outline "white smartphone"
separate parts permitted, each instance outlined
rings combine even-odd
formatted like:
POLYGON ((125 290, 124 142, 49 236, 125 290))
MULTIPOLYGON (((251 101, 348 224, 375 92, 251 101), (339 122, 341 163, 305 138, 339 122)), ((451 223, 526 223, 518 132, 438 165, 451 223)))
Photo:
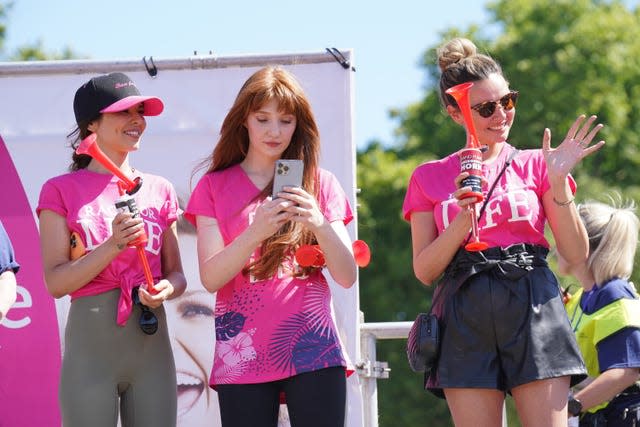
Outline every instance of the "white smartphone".
POLYGON ((272 195, 273 199, 277 198, 277 193, 282 192, 285 186, 302 187, 303 170, 304 166, 302 160, 294 159, 280 159, 275 162, 275 171, 272 195))

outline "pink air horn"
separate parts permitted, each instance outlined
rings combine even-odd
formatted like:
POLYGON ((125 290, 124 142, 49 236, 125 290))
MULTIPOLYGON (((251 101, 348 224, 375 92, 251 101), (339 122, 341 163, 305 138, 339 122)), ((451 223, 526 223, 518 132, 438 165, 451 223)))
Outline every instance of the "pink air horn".
MULTIPOLYGON (((118 186, 121 196, 115 203, 116 209, 120 212, 131 212, 135 219, 139 214, 135 200, 132 195, 138 191, 142 184, 142 180, 139 176, 132 180, 125 175, 102 151, 96 142, 96 135, 92 133, 81 141, 75 152, 78 154, 83 154, 91 156, 120 179, 118 186)), ((154 286, 153 276, 147 259, 145 249, 148 239, 146 233, 134 241, 129 243, 129 247, 135 247, 142 265, 147 285, 147 290, 152 294, 157 292, 154 286)))
POLYGON ((446 93, 452 96, 456 101, 464 118, 466 134, 466 143, 465 148, 459 151, 459 155, 461 167, 461 172, 468 172, 469 176, 462 180, 461 185, 471 187, 472 191, 466 193, 464 197, 475 197, 477 201, 468 206, 471 211, 472 229, 472 240, 464 246, 467 251, 480 251, 488 248, 488 243, 480 241, 479 236, 478 220, 476 210, 476 203, 481 201, 485 198, 482 192, 482 154, 471 114, 471 110, 468 91, 474 84, 470 82, 457 85, 446 90, 446 93))

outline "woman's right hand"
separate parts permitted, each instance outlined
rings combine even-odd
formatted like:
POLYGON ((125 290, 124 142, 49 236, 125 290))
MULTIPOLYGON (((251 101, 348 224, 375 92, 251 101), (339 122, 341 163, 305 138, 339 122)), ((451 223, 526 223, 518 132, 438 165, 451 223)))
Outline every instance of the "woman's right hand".
POLYGON ((133 242, 145 235, 143 219, 139 216, 133 219, 133 214, 129 212, 124 213, 120 212, 115 217, 112 222, 112 235, 110 238, 120 252, 121 251, 128 247, 133 242))
POLYGON ((264 202, 259 205, 256 210, 252 221, 247 231, 254 234, 255 238, 262 241, 271 236, 278 231, 283 224, 290 220, 294 214, 285 210, 295 204, 291 201, 281 198, 274 199, 267 197, 264 202))

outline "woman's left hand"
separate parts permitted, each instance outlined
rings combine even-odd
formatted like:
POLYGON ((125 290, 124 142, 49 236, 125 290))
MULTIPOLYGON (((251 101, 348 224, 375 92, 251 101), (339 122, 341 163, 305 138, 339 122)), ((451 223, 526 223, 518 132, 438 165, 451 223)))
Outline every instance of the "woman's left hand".
POLYGON ((316 199, 302 188, 298 187, 285 187, 286 191, 278 194, 277 196, 291 201, 295 204, 285 210, 295 215, 290 219, 293 221, 305 224, 312 232, 318 229, 326 223, 326 219, 318 207, 316 199))
POLYGON ((602 140, 592 145, 592 141, 598 132, 602 129, 604 125, 598 124, 591 128, 597 116, 593 115, 588 118, 585 123, 586 115, 580 115, 571 127, 562 143, 556 148, 551 148, 551 131, 547 127, 544 132, 542 144, 542 150, 547 166, 550 177, 566 177, 581 160, 585 157, 601 148, 606 143, 602 140))
POLYGON ((163 279, 154 285, 154 287, 158 293, 150 294, 146 289, 141 286, 138 291, 139 298, 142 304, 151 308, 156 308, 158 307, 173 294, 174 290, 173 286, 167 279, 163 279))

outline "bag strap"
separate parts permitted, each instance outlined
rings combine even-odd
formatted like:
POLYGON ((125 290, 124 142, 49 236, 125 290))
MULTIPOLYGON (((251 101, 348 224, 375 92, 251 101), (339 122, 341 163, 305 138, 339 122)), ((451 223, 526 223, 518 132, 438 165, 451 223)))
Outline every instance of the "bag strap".
MULTIPOLYGON (((520 151, 519 149, 514 149, 506 160, 504 165, 500 172, 492 184, 486 196, 479 212, 477 220, 479 222, 483 215, 486 209, 487 204, 494 190, 496 185, 507 169, 510 165, 512 161, 520 151)), ((465 242, 468 243, 473 233, 470 232, 465 242)))
MULTIPOLYGON (((486 208, 487 203, 491 196, 498 182, 505 172, 510 165, 512 161, 521 150, 515 148, 508 157, 503 167, 491 186, 485 198, 480 210, 478 217, 478 222, 483 215, 486 208)), ((442 291, 438 292, 437 289, 439 285, 435 286, 432 300, 431 305, 428 311, 429 315, 431 313, 436 301, 441 297, 442 291)), ((466 240, 466 244, 470 239, 472 234, 470 233, 466 240)))

